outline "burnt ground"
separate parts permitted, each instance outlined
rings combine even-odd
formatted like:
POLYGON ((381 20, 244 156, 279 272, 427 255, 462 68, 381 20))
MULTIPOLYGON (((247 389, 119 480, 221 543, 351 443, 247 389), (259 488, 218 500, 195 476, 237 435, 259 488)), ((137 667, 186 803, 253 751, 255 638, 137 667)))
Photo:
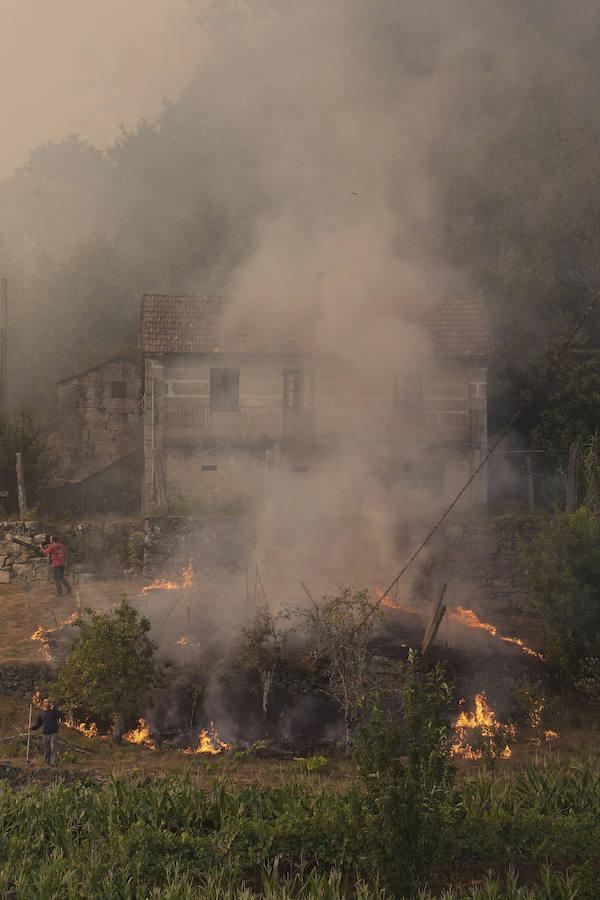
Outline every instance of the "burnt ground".
MULTIPOLYGON (((219 756, 186 755, 174 749, 152 749, 132 744, 115 747, 106 736, 90 738, 63 727, 62 738, 73 747, 64 747, 59 770, 46 768, 34 741, 31 766, 25 767, 25 740, 14 736, 26 730, 28 698, 0 696, 0 778, 7 777, 13 784, 52 783, 57 777, 76 778, 84 777, 105 778, 109 775, 137 771, 154 777, 173 772, 185 773, 202 783, 209 783, 216 773, 235 783, 277 784, 291 777, 309 778, 324 777, 343 788, 351 776, 351 766, 342 756, 333 756, 318 776, 306 772, 305 764, 291 753, 278 759, 236 748, 219 756)), ((455 700, 465 697, 468 704, 476 692, 484 690, 501 720, 511 716, 511 693, 525 675, 533 681, 544 677, 544 664, 485 631, 471 628, 451 616, 441 627, 430 658, 442 660, 455 687, 455 700)), ((0 586, 3 627, 0 631, 0 664, 13 661, 42 662, 47 658, 43 644, 30 638, 38 627, 47 628, 64 621, 77 609, 75 594, 57 599, 50 584, 41 584, 28 591, 17 585, 0 586)), ((533 735, 515 745, 512 758, 498 764, 507 775, 541 753, 561 758, 590 756, 600 760, 600 750, 593 727, 555 703, 547 725, 559 731, 559 738, 550 744, 538 743, 533 735)), ((405 659, 408 645, 418 646, 426 624, 426 616, 388 609, 386 625, 373 644, 374 652, 389 659, 405 659)), ((140 599, 141 582, 129 581, 95 582, 80 586, 81 605, 105 610, 124 593, 143 611, 143 603, 140 599)), ((493 622, 500 633, 523 639, 535 648, 539 639, 534 621, 516 610, 504 610, 493 622)), ((459 769, 465 773, 477 772, 480 762, 458 760, 459 769)))

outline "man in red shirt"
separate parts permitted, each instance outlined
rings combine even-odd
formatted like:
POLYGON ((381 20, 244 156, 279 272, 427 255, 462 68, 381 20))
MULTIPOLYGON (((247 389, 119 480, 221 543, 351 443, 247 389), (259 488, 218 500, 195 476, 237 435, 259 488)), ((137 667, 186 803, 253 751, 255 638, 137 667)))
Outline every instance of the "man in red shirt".
POLYGON ((49 555, 56 587, 56 592, 57 596, 62 596, 64 586, 69 594, 73 590, 64 575, 66 563, 66 548, 65 544, 51 536, 50 543, 46 548, 42 548, 42 552, 46 555, 49 555))

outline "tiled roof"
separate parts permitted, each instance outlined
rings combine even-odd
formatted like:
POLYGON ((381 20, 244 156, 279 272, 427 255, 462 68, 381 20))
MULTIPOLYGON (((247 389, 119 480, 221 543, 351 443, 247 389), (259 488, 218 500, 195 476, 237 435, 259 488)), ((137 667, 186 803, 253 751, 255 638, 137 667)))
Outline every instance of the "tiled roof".
MULTIPOLYGON (((233 303, 225 298, 212 296, 179 296, 146 294, 142 297, 140 332, 140 350, 151 353, 263 353, 282 354, 311 352, 315 347, 318 330, 318 317, 313 308, 296 312, 286 311, 285 317, 248 315, 232 315, 233 303)), ((394 316, 422 326, 431 334, 436 354, 448 357, 467 357, 486 358, 493 350, 489 324, 484 302, 480 297, 466 298, 449 298, 426 304, 408 304, 400 302, 392 308, 380 309, 378 315, 394 316)))

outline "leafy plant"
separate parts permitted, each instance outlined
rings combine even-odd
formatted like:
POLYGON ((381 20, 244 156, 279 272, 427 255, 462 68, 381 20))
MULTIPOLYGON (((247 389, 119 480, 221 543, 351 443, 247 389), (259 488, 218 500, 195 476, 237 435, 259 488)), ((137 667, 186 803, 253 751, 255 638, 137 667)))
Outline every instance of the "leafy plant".
POLYGON ((12 507, 17 510, 16 459, 17 451, 21 453, 28 500, 30 505, 39 499, 48 480, 53 466, 53 462, 47 446, 31 415, 25 411, 15 416, 0 415, 0 486, 8 491, 12 507))
POLYGON ((572 679, 579 670, 579 662, 582 657, 600 652, 600 522, 584 507, 571 515, 555 515, 542 521, 536 535, 522 550, 524 580, 531 605, 539 612, 544 630, 545 655, 565 675, 572 679))
POLYGON ((366 590, 357 591, 351 588, 345 588, 336 596, 325 597, 311 608, 297 610, 298 616, 304 620, 317 657, 327 673, 327 693, 337 701, 344 716, 345 730, 345 743, 348 751, 351 746, 352 730, 358 721, 367 695, 375 686, 375 673, 372 656, 368 648, 375 625, 381 618, 381 613, 373 605, 366 590))
POLYGON ((153 658, 157 646, 148 638, 151 622, 138 614, 124 596, 119 606, 107 613, 86 609, 86 615, 75 623, 79 631, 66 660, 59 669, 54 692, 59 702, 67 709, 81 711, 84 715, 113 719, 113 741, 121 744, 126 718, 139 716, 150 703, 152 687, 160 683, 160 677, 154 667, 153 658))
POLYGON ((454 772, 450 759, 448 718, 450 694, 441 666, 425 669, 419 655, 411 651, 404 672, 400 691, 404 728, 401 734, 379 696, 368 720, 359 730, 359 744, 356 755, 361 791, 356 795, 357 814, 367 855, 369 870, 374 877, 378 873, 387 885, 401 895, 413 890, 426 870, 433 871, 445 855, 445 839, 451 829, 454 812, 451 800, 454 772), (403 743, 407 755, 404 760, 400 755, 400 748, 403 743))
POLYGON ((278 669, 281 664, 288 638, 288 630, 280 627, 280 619, 290 617, 281 615, 277 617, 273 615, 272 611, 266 605, 258 608, 250 625, 242 629, 242 642, 239 655, 242 667, 247 671, 258 675, 261 685, 261 705, 263 720, 266 724, 269 708, 269 701, 274 679, 278 669))

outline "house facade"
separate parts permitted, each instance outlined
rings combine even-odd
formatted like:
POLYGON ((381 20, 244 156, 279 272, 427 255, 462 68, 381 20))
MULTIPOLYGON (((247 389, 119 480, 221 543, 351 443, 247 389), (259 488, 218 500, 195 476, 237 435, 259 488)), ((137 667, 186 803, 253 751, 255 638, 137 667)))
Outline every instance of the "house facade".
MULTIPOLYGON (((315 338, 318 325, 309 313, 279 321, 231 317, 231 303, 219 297, 147 295, 141 299, 141 349, 144 355, 143 506, 146 513, 161 511, 233 512, 244 507, 247 498, 268 490, 274 473, 285 470, 301 478, 323 459, 350 445, 359 447, 381 478, 391 484, 405 484, 451 499, 487 451, 487 369, 492 339, 482 298, 449 299, 393 314, 427 333, 433 353, 424 371, 403 371, 402 361, 372 366, 367 377, 321 348, 315 338)), ((474 482, 467 499, 471 507, 486 507, 487 489, 485 473, 474 482)))
POLYGON ((59 513, 67 510, 78 515, 96 512, 138 512, 141 504, 142 440, 142 360, 139 354, 134 353, 115 357, 63 380, 58 385, 58 416, 60 447, 56 482, 46 491, 46 500, 49 511, 59 513))

